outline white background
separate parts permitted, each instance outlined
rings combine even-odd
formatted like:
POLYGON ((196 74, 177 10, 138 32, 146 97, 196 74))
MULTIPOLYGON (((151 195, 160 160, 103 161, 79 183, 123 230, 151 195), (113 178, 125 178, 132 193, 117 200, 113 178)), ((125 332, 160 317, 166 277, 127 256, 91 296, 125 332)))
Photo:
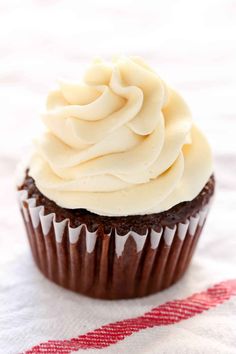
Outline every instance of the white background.
MULTIPOLYGON (((206 233, 200 244, 191 268, 187 276, 190 291, 198 289, 198 284, 191 281, 199 278, 199 273, 204 279, 203 284, 207 286, 213 282, 235 277, 236 273, 235 268, 236 230, 235 226, 236 206, 236 46, 236 1, 222 0, 191 1, 179 0, 152 1, 124 0, 117 1, 105 0, 96 1, 88 0, 79 1, 53 0, 23 0, 0 0, 0 203, 0 354, 14 353, 26 347, 18 341, 20 334, 16 327, 23 323, 28 323, 27 332, 36 326, 36 322, 31 326, 29 313, 22 310, 21 298, 26 279, 35 285, 45 281, 38 274, 32 262, 15 200, 14 180, 13 175, 17 161, 23 156, 34 135, 41 129, 40 118, 48 88, 55 84, 57 77, 68 77, 79 78, 84 66, 96 55, 109 59, 114 55, 124 54, 142 56, 151 66, 155 67, 161 77, 182 93, 191 108, 194 119, 209 138, 215 156, 215 171, 217 182, 217 191, 214 205, 210 216, 206 233), (13 297, 18 299, 18 304, 14 305, 13 297), (7 292, 10 288, 12 296, 7 292)), ((30 335, 26 342, 28 347, 48 338, 48 332, 41 336, 30 335)), ((66 330, 62 326, 59 338, 77 334, 66 330)), ((225 320, 225 333, 228 326, 232 329, 229 319, 225 320)), ((150 299, 147 305, 153 307, 157 298, 153 298, 153 303, 150 299)), ((222 349, 221 353, 231 353, 232 346, 226 350, 222 349)), ((62 298, 68 294, 60 289, 62 298)), ((100 323, 111 321, 105 317, 100 323)), ((143 300, 137 304, 143 306, 143 300)), ((143 348, 140 343, 141 353, 143 348)))

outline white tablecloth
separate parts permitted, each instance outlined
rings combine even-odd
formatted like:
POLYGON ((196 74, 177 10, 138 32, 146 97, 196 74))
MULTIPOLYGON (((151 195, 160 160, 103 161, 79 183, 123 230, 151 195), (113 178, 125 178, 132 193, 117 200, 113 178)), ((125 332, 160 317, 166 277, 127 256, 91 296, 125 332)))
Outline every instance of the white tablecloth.
MULTIPOLYGON (((158 306, 174 299, 182 299, 207 289, 220 282, 236 278, 236 230, 235 223, 236 201, 236 45, 236 2, 224 0, 218 1, 145 1, 141 2, 128 0, 112 1, 64 1, 34 1, 5 0, 0 3, 0 200, 0 354, 19 353, 36 345, 53 340, 72 339, 107 324, 140 316, 158 306), (162 293, 141 299, 109 302, 89 299, 65 290, 52 284, 41 275, 33 263, 15 198, 14 171, 18 159, 24 156, 31 139, 40 129, 39 113, 42 109, 47 91, 57 77, 80 77, 83 65, 95 56, 110 57, 119 53, 139 55, 156 68, 161 77, 181 92, 191 107, 194 119, 207 135, 212 146, 215 158, 215 171, 217 186, 215 201, 204 233, 188 273, 178 284, 162 293)), ((213 307, 195 316, 167 326, 160 325, 134 333, 103 349, 87 349, 85 353, 228 353, 236 353, 236 299, 231 288, 229 299, 224 299, 222 304, 213 307)), ((63 353, 57 348, 54 352, 47 349, 47 353, 63 353)))

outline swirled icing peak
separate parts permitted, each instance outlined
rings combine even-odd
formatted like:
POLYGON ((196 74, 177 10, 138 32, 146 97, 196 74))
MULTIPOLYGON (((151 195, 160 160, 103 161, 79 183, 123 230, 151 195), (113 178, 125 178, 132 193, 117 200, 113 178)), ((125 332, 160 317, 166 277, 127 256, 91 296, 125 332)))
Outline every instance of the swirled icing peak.
POLYGON ((29 174, 33 177, 38 188, 43 194, 61 206, 67 208, 83 208, 101 215, 115 216, 138 215, 162 212, 183 201, 189 201, 197 196, 209 178, 212 172, 212 158, 209 146, 204 136, 192 121, 189 109, 181 96, 162 81, 141 59, 121 57, 110 64, 99 60, 94 61, 85 74, 83 82, 60 81, 58 89, 49 93, 47 101, 47 108, 42 117, 47 130, 36 142, 36 148, 31 161, 29 174))

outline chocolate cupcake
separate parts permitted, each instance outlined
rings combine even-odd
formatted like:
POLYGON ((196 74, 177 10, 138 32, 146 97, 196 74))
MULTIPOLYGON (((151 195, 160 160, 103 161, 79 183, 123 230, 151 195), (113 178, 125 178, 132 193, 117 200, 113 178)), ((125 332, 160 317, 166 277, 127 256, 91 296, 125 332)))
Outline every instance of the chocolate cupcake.
POLYGON ((111 64, 96 60, 87 71, 83 83, 60 81, 59 88, 48 95, 46 112, 41 116, 48 130, 35 142, 35 150, 18 189, 20 205, 34 259, 40 270, 51 280, 67 288, 89 296, 107 299, 131 298, 147 295, 168 287, 179 279, 187 268, 204 225, 214 191, 214 182, 211 151, 203 134, 192 122, 190 111, 181 96, 167 86, 141 59, 121 57, 111 64))

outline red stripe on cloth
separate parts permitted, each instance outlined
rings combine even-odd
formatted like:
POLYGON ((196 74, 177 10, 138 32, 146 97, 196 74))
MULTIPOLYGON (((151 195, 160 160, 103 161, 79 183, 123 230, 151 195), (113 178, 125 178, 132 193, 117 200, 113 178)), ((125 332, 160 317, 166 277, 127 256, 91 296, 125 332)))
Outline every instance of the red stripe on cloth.
POLYGON ((174 324, 192 317, 216 306, 231 298, 230 297, 236 294, 236 279, 227 281, 217 284, 205 291, 193 295, 185 299, 179 300, 174 300, 161 305, 155 308, 141 316, 120 321, 103 326, 78 337, 67 340, 51 340, 35 346, 31 349, 26 351, 25 354, 38 354, 42 353, 51 354, 67 354, 80 349, 101 349, 107 347, 120 341, 136 332, 138 332, 143 329, 151 328, 155 326, 164 326, 174 324))

